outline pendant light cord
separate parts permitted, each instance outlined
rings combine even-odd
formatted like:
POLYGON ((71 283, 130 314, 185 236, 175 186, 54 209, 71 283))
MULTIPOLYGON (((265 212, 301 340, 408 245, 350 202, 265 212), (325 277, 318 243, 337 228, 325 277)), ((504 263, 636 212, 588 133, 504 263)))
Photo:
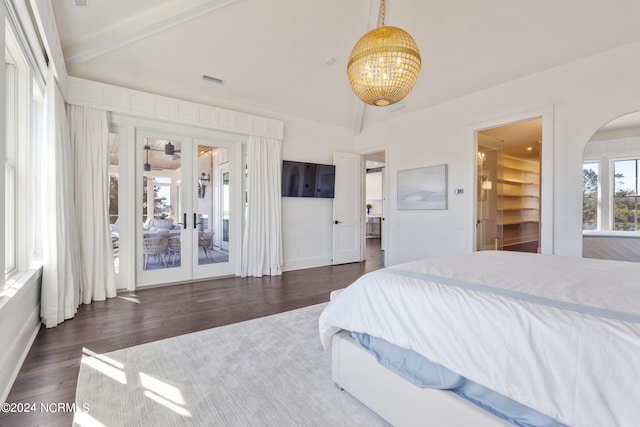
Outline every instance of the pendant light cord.
POLYGON ((386 10, 385 4, 385 0, 381 0, 381 26, 384 26, 385 24, 385 8, 386 10))

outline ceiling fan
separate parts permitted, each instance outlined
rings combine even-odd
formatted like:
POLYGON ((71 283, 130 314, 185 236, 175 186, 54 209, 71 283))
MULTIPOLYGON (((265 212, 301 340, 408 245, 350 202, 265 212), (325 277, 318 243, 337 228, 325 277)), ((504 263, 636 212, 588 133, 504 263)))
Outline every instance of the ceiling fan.
POLYGON ((172 155, 174 160, 180 159, 181 158, 179 154, 176 153, 181 153, 181 150, 176 150, 174 145, 169 141, 165 144, 164 151, 166 155, 172 155))

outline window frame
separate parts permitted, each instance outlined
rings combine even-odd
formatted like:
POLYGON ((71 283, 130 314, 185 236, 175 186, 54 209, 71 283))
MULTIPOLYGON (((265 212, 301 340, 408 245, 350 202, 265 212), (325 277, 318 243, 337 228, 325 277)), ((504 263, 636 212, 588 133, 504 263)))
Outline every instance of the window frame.
POLYGON ((640 155, 631 156, 611 159, 610 173, 610 177, 612 189, 609 204, 610 211, 611 215, 610 228, 613 231, 640 231, 639 218, 638 212, 640 209, 640 191, 638 179, 638 170, 640 166, 640 155), (616 181, 616 163, 621 162, 629 162, 632 161, 635 163, 635 176, 632 178, 634 182, 634 194, 630 194, 625 196, 617 196, 616 181), (633 199, 634 209, 634 230, 618 230, 616 220, 616 211, 617 201, 626 198, 633 199))
MULTIPOLYGON (((602 220, 601 210, 602 184, 603 186, 602 177, 602 172, 601 163, 596 160, 584 160, 583 163, 583 178, 584 176, 584 172, 587 168, 587 165, 595 165, 597 170, 597 187, 595 197, 589 197, 595 199, 596 209, 596 230, 601 230, 601 218, 602 220)), ((584 214, 585 195, 584 194, 584 182, 583 185, 583 201, 582 203, 583 209, 582 230, 585 231, 589 229, 585 229, 584 214)))
MULTIPOLYGON (((640 152, 634 152, 626 155, 613 155, 603 156, 599 158, 585 158, 583 161, 583 171, 587 165, 594 164, 598 166, 598 179, 597 204, 597 226, 596 230, 603 231, 640 232, 640 152), (625 196, 636 198, 636 212, 637 218, 635 224, 635 230, 616 230, 616 200, 620 198, 616 196, 616 162, 621 162, 624 161, 632 161, 636 162, 635 191, 635 195, 625 196)), ((584 212, 585 197, 583 193, 582 207, 584 212)), ((584 232, 585 230, 583 217, 582 227, 584 232)))
POLYGON ((5 87, 5 135, 4 158, 4 249, 3 263, 5 277, 9 277, 16 273, 18 267, 17 256, 17 201, 18 137, 19 127, 18 123, 19 103, 19 90, 18 65, 8 45, 5 49, 5 77, 4 81, 5 87))
MULTIPOLYGON (((4 30, 4 55, 6 64, 11 64, 11 69, 5 78, 3 90, 7 90, 9 78, 13 81, 11 106, 7 95, 3 97, 3 119, 10 121, 3 126, 6 130, 2 155, 5 170, 1 187, 5 189, 4 175, 9 175, 13 182, 12 189, 14 196, 2 199, 2 237, 13 240, 10 250, 5 255, 5 248, 3 243, 1 261, 5 271, 4 278, 0 285, 0 291, 5 291, 16 283, 15 279, 21 277, 24 272, 41 267, 41 260, 34 258, 34 249, 39 236, 33 225, 40 222, 41 210, 37 210, 37 174, 32 165, 37 154, 36 147, 43 136, 43 127, 42 116, 44 104, 44 83, 33 62, 30 54, 12 23, 6 20, 4 30)), ((7 65, 3 73, 7 74, 7 65)))

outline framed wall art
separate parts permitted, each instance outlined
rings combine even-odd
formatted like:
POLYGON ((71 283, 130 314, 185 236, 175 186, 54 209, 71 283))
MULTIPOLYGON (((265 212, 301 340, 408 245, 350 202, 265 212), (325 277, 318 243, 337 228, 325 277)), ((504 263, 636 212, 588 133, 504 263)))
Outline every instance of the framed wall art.
POLYGON ((447 164, 441 165, 403 170, 398 171, 397 190, 397 208, 401 210, 447 210, 447 164))

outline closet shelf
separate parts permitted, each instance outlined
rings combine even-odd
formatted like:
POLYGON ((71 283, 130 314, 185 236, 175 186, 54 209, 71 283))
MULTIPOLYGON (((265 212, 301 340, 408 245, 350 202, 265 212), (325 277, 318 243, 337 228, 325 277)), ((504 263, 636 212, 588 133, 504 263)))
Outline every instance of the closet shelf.
POLYGON ((508 178, 504 178, 501 180, 497 180, 500 182, 507 184, 527 185, 536 185, 536 183, 528 180, 514 179, 508 178))
POLYGON ((503 247, 511 246, 519 244, 528 243, 534 242, 539 240, 538 236, 536 235, 532 235, 530 236, 522 236, 518 238, 508 239, 504 239, 502 243, 503 243, 503 247))
POLYGON ((515 171, 523 173, 537 173, 537 171, 525 169, 517 168, 519 167, 503 165, 503 169, 509 170, 511 171, 515 171))
POLYGON ((498 222, 498 225, 506 226, 510 225, 514 225, 529 224, 531 223, 536 224, 540 222, 537 220, 514 220, 512 221, 508 221, 498 222))
POLYGON ((500 196, 504 197, 508 197, 523 198, 527 197, 528 198, 539 198, 539 195, 535 195, 519 194, 503 194, 500 196))

